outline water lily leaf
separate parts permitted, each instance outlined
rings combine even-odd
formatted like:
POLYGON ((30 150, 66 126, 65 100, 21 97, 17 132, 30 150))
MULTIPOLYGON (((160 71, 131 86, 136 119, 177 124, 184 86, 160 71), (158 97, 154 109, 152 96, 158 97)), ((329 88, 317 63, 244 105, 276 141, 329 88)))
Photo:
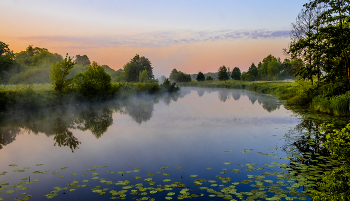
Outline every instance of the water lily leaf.
POLYGON ((149 174, 145 175, 150 177, 151 176, 155 176, 152 174, 149 174))
POLYGON ((166 194, 169 196, 175 195, 175 193, 174 192, 170 192, 166 194))
POLYGON ((176 166, 175 169, 179 169, 184 167, 183 166, 176 166))
POLYGON ((9 194, 15 192, 13 190, 9 190, 5 192, 9 194))
POLYGON ((227 152, 233 152, 233 150, 227 150, 229 151, 224 151, 227 152))
POLYGON ((119 174, 123 174, 123 172, 121 171, 116 172, 119 174))
POLYGON ((162 173, 163 176, 168 176, 170 175, 166 173, 162 173))
POLYGON ((38 182, 39 180, 40 179, 37 179, 33 180, 33 182, 38 182))
POLYGON ((212 170, 212 168, 211 168, 207 168, 205 169, 212 170))
POLYGON ((18 166, 15 164, 10 164, 9 166, 14 167, 18 166))
POLYGON ((88 182, 88 180, 83 180, 83 182, 88 182))
POLYGON ((164 166, 164 167, 159 168, 161 169, 165 169, 170 167, 168 166, 164 166))
POLYGON ((92 176, 99 176, 99 173, 92 173, 92 176))
POLYGON ((228 161, 222 164, 228 165, 231 164, 231 163, 232 162, 228 161))
POLYGON ((77 189, 70 189, 70 191, 75 191, 77 189))
POLYGON ((42 166, 44 164, 36 164, 36 166, 42 166))
POLYGON ((107 173, 114 173, 116 172, 111 171, 107 171, 107 173))
POLYGON ((172 180, 168 179, 164 179, 166 180, 163 180, 163 182, 170 182, 172 180))
POLYGON ((190 177, 198 177, 198 175, 190 175, 190 177))
POLYGON ((126 171, 126 173, 132 173, 134 171, 126 171))
POLYGON ((172 200, 174 198, 170 197, 165 197, 166 200, 172 200))
POLYGON ((135 176, 134 179, 141 179, 141 177, 137 176, 135 176))

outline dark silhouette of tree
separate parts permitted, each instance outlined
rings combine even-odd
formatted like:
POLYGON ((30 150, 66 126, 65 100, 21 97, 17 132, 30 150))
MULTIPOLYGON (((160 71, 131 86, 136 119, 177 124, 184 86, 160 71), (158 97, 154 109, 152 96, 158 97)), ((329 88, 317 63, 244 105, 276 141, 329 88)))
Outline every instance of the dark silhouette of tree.
POLYGON ((220 67, 219 66, 218 73, 218 79, 221 81, 230 79, 229 78, 228 69, 224 66, 220 67))
POLYGON ((197 75, 196 80, 199 81, 205 81, 205 77, 203 73, 201 72, 200 71, 197 75))
POLYGON ((241 74, 241 72, 239 68, 237 67, 235 67, 232 71, 231 78, 234 80, 240 80, 241 74))
POLYGON ((83 65, 84 66, 89 65, 91 64, 90 59, 86 56, 88 55, 81 55, 83 56, 79 55, 76 55, 74 62, 79 65, 83 65))

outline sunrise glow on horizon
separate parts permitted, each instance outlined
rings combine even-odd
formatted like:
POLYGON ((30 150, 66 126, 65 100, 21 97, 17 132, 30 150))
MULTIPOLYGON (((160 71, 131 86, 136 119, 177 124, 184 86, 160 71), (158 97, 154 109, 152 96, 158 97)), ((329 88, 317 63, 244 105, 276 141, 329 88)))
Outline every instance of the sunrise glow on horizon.
POLYGON ((155 78, 163 75, 168 76, 173 68, 191 74, 201 72, 216 72, 219 66, 238 67, 245 72, 253 61, 256 64, 269 54, 285 59, 282 49, 288 47, 290 26, 294 21, 306 0, 287 1, 283 0, 258 0, 244 1, 240 0, 214 1, 199 0, 191 1, 140 1, 111 1, 60 1, 36 0, 32 1, 16 0, 2 0, 0 6, 1 28, 0 41, 5 42, 13 52, 20 52, 30 45, 37 47, 47 48, 49 51, 63 55, 67 53, 72 56, 79 55, 87 55, 91 61, 96 61, 100 64, 105 64, 116 70, 122 68, 131 58, 137 54, 147 57, 153 63, 155 78))

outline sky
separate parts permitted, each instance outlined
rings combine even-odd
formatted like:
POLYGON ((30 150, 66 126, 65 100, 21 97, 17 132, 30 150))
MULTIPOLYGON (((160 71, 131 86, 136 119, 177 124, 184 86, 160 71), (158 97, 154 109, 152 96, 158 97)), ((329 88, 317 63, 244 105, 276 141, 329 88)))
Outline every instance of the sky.
POLYGON ((91 61, 107 65, 114 69, 120 69, 137 54, 144 56, 151 61, 155 77, 169 76, 171 70, 175 68, 189 74, 212 72, 217 72, 218 68, 223 65, 231 68, 238 67, 245 72, 253 62, 256 64, 270 54, 284 59, 282 48, 287 48, 290 41, 289 32, 293 23, 307 0, 182 0, 105 0, 101 1, 93 0, 76 0, 72 1, 64 0, 0 0, 0 41, 8 44, 10 49, 16 52, 24 51, 29 44, 37 47, 46 48, 51 52, 63 55, 67 53, 71 56, 80 55, 87 55, 91 61))

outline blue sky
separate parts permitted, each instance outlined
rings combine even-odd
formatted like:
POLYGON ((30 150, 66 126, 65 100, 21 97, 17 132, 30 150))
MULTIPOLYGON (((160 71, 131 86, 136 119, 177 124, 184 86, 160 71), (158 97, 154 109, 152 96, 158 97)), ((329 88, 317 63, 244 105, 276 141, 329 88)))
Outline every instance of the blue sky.
POLYGON ((290 26, 307 1, 297 0, 290 1, 282 0, 240 0, 220 1, 199 0, 175 1, 171 0, 127 1, 110 0, 100 1, 84 1, 80 0, 72 1, 32 0, 1 0, 0 5, 0 14, 2 31, 0 33, 0 40, 8 44, 16 52, 23 50, 29 45, 45 47, 52 51, 63 55, 67 52, 72 55, 81 54, 87 54, 91 60, 95 60, 99 63, 108 65, 116 69, 120 68, 136 54, 149 56, 156 74, 167 74, 174 67, 188 73, 195 73, 202 67, 204 71, 216 71, 220 65, 237 66, 244 70, 253 62, 259 62, 270 53, 282 57, 282 49, 288 46, 290 26), (246 52, 245 56, 241 56, 245 44, 260 53, 246 52), (200 56, 195 54, 195 47, 199 48, 197 54, 210 55, 212 57, 199 60, 200 56), (188 62, 191 56, 199 63, 195 67, 193 62, 188 62), (219 49, 213 55, 213 48, 219 49), (231 51, 233 55, 228 55, 226 51, 231 51), (120 56, 114 56, 110 52, 114 52, 120 56))

